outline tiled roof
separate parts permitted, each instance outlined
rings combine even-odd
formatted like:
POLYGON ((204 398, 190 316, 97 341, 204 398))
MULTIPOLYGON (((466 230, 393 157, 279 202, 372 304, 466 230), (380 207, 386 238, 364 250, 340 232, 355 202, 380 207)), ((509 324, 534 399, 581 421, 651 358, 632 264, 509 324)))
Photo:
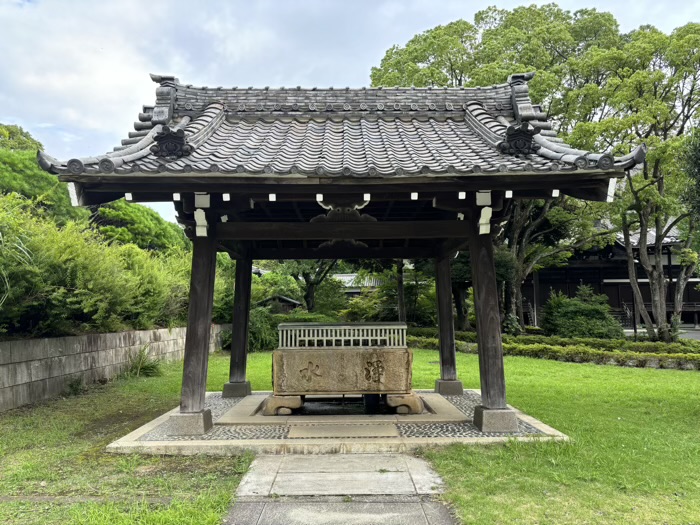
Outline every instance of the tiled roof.
MULTIPOLYGON (((662 242, 662 246, 674 245, 682 243, 686 238, 676 226, 673 226, 664 238, 662 242)), ((657 239, 655 228, 650 228, 647 232, 647 246, 654 246, 657 239)), ((639 231, 634 232, 630 232, 630 241, 633 247, 638 248, 640 244, 640 239, 641 235, 639 231)), ((624 247, 624 236, 621 231, 616 234, 616 241, 624 247)))
POLYGON ((380 286, 384 283, 382 280, 374 276, 367 276, 359 277, 355 272, 350 274, 333 274, 332 278, 342 282, 343 286, 346 288, 375 288, 380 286))
POLYGON ((152 76, 160 85, 156 91, 156 105, 144 107, 133 133, 113 152, 100 156, 60 161, 40 152, 39 164, 52 173, 89 174, 112 173, 198 173, 295 174, 322 176, 408 176, 420 174, 519 173, 614 170, 630 168, 642 160, 646 150, 643 146, 620 158, 573 149, 557 137, 546 117, 529 99, 527 84, 532 74, 510 76, 508 83, 485 88, 313 89, 252 89, 195 87, 180 84, 174 77, 152 76))

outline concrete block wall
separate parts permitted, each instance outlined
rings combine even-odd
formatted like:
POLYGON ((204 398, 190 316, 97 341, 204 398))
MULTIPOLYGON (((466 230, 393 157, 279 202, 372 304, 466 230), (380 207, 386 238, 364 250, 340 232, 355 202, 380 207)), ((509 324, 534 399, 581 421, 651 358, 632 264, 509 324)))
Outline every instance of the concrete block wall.
MULTIPOLYGON (((53 338, 17 340, 0 342, 0 412, 32 403, 58 396, 67 391, 69 383, 79 378, 86 384, 117 377, 126 367, 130 356, 138 351, 147 344, 149 355, 168 361, 183 359, 186 328, 181 328, 147 330, 53 338)), ((230 329, 230 325, 213 325, 210 352, 221 348, 221 332, 225 329, 230 329)))

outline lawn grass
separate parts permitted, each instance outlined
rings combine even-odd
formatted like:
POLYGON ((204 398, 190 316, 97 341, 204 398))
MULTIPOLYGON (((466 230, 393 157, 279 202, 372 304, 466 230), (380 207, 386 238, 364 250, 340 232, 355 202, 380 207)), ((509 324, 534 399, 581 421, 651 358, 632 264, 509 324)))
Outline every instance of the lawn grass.
MULTIPOLYGON (((218 524, 229 507, 237 485, 252 459, 249 455, 237 457, 172 457, 106 454, 103 449, 107 444, 178 405, 182 364, 164 364, 162 377, 128 379, 90 388, 86 394, 53 401, 0 414, 0 523, 17 524, 201 524, 218 524)), ((228 358, 216 354, 212 359, 212 368, 217 371, 227 369, 228 358)), ((211 389, 220 390, 223 380, 212 378, 211 389)))
MULTIPOLYGON (((585 523, 700 524, 700 374, 696 372, 623 368, 507 357, 508 402, 571 436, 571 443, 519 443, 482 447, 454 446, 442 449, 428 449, 423 452, 447 482, 446 500, 453 505, 464 523, 585 523)), ((25 524, 131 524, 218 524, 251 458, 122 456, 103 453, 103 446, 178 404, 182 365, 168 364, 162 377, 131 379, 93 388, 86 394, 0 414, 0 523, 25 524), (14 496, 20 501, 10 501, 2 496, 14 496)), ((414 388, 431 389, 439 373, 437 351, 416 350, 414 356, 414 388)), ((271 389, 271 353, 250 354, 247 374, 255 390, 271 389)), ((228 355, 218 353, 209 360, 208 390, 219 391, 228 376, 228 355)), ((458 371, 467 388, 479 388, 477 357, 473 355, 457 354, 458 371)))
MULTIPOLYGON (((509 403, 570 436, 571 443, 519 443, 514 441, 502 446, 458 446, 427 450, 425 454, 445 480, 448 489, 445 497, 465 524, 700 524, 700 374, 694 372, 626 368, 556 362, 509 356, 505 361, 509 403)), ((467 387, 478 388, 476 356, 458 356, 458 367, 467 387)), ((420 364, 424 358, 417 352, 417 360, 420 364)))

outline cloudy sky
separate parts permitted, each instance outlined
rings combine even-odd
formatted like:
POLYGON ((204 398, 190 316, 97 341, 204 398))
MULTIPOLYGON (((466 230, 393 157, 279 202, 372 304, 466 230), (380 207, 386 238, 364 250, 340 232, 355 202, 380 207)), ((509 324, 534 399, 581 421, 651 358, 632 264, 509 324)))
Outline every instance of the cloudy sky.
MULTIPOLYGON (((127 135, 142 105, 153 103, 155 87, 147 73, 173 74, 185 83, 214 86, 368 86, 370 67, 378 65, 385 51, 394 44, 403 44, 420 31, 461 18, 472 20, 475 12, 490 5, 506 8, 534 2, 465 0, 252 0, 243 1, 115 0, 0 0, 0 122, 22 125, 44 144, 47 153, 62 159, 105 153, 127 135)), ((557 3, 570 11, 585 6, 613 12, 625 32, 644 24, 652 24, 667 32, 690 21, 700 22, 700 1, 661 0, 563 0, 557 3)), ((158 207, 170 219, 169 206, 158 207)))

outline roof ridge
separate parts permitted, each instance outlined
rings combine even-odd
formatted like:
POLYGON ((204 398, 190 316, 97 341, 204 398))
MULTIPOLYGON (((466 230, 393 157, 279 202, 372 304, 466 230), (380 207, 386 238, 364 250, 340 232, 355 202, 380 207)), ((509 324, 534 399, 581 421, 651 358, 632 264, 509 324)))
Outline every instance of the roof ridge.
POLYGON ((415 86, 362 86, 352 88, 348 86, 340 88, 334 86, 322 87, 315 86, 309 87, 296 86, 292 87, 281 86, 277 88, 267 86, 259 87, 251 86, 247 87, 233 86, 228 87, 218 86, 214 87, 208 86, 195 86, 191 84, 182 84, 177 77, 170 75, 149 74, 152 81, 158 84, 197 90, 226 91, 232 90, 241 91, 269 92, 290 91, 331 91, 335 92, 376 91, 389 92, 399 90, 446 92, 477 91, 509 87, 515 82, 526 82, 535 76, 533 72, 510 75, 506 82, 482 86, 427 86, 423 87, 415 86))

